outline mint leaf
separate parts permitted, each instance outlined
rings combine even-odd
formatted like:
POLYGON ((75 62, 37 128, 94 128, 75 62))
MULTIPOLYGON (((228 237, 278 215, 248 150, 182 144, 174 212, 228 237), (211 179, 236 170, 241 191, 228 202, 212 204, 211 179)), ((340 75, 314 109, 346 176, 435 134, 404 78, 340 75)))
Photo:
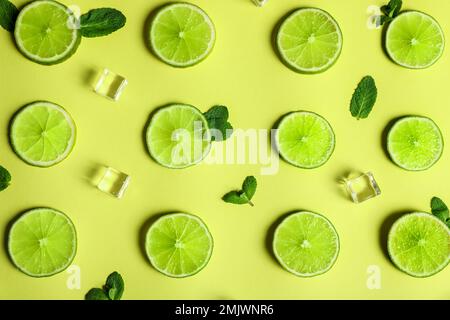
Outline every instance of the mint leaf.
POLYGON ((82 15, 80 18, 80 29, 82 37, 98 37, 105 36, 111 33, 116 31, 121 28, 126 24, 126 17, 119 11, 115 9, 111 8, 100 8, 91 10, 87 13, 82 15))
POLYGON ((9 1, 7 0, 0 0, 0 25, 6 30, 10 32, 13 32, 15 27, 15 22, 17 18, 19 11, 16 6, 9 1))
POLYGON ((85 296, 85 300, 110 300, 109 298, 103 290, 99 288, 94 288, 90 290, 89 291, 85 296))
POLYGON ((255 177, 253 176, 247 176, 243 183, 243 190, 249 200, 251 200, 256 192, 257 185, 257 181, 255 177))
POLYGON ((393 20, 400 12, 402 5, 402 0, 390 0, 388 4, 380 8, 384 15, 385 16, 381 16, 380 23, 380 25, 382 25, 393 20))
POLYGON ((439 198, 437 197, 433 197, 430 204, 432 213, 433 215, 445 223, 450 227, 450 215, 449 210, 445 203, 439 198))
POLYGON ((246 193, 244 193, 237 191, 231 191, 223 196, 222 198, 225 202, 229 203, 242 205, 243 204, 248 204, 249 202, 249 200, 245 194, 246 193))
POLYGON ((11 176, 7 169, 1 166, 0 167, 0 191, 7 189, 11 182, 11 176))
POLYGON ((367 118, 372 110, 377 98, 377 88, 374 79, 370 76, 365 76, 360 82, 357 87, 352 97, 350 105, 350 111, 353 117, 360 119, 367 118))
POLYGON ((233 127, 228 121, 229 115, 228 110, 226 106, 217 105, 208 110, 204 115, 208 123, 209 128, 212 130, 217 130, 221 133, 221 137, 216 137, 213 133, 212 137, 212 141, 222 141, 227 139, 231 136, 233 127))
POLYGON ((123 294, 124 290, 124 282, 121 276, 118 272, 112 272, 108 277, 106 282, 105 289, 108 293, 109 298, 112 300, 120 300, 123 294))

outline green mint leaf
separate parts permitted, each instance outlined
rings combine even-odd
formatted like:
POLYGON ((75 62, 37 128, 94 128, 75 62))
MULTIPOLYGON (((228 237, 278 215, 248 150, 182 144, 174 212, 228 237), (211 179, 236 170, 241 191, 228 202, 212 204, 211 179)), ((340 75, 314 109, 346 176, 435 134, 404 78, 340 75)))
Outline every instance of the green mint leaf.
POLYGON ((124 283, 123 279, 119 273, 117 272, 112 272, 108 277, 106 281, 105 289, 108 293, 109 298, 112 300, 120 300, 123 294, 124 290, 124 283))
POLYGON ((85 296, 85 300, 110 300, 109 298, 103 290, 99 288, 94 288, 90 290, 89 291, 85 296))
POLYGON ((387 18, 388 19, 383 19, 380 21, 382 26, 385 22, 389 22, 399 14, 402 6, 402 0, 390 0, 388 4, 382 7, 381 10, 387 18))
POLYGON ((450 218, 449 210, 445 203, 439 198, 437 197, 433 197, 430 204, 431 208, 432 214, 448 225, 450 218))
POLYGON ((11 181, 11 176, 7 169, 1 166, 0 167, 0 191, 2 191, 4 190, 10 185, 11 181))
POLYGON ((116 31, 121 28, 126 24, 126 17, 119 11, 115 9, 111 8, 100 8, 91 10, 87 13, 82 15, 80 18, 80 29, 82 37, 98 37, 105 36, 111 33, 116 31))
POLYGON ((13 32, 15 27, 15 22, 17 18, 19 11, 16 6, 9 1, 7 0, 0 0, 0 25, 6 30, 10 32, 13 32))
POLYGON ((356 89, 352 97, 350 105, 350 111, 353 117, 360 119, 367 118, 371 111, 376 101, 377 97, 377 88, 374 79, 370 76, 366 76, 361 80, 356 89))
POLYGON ((249 200, 251 200, 256 192, 257 185, 257 181, 255 177, 253 176, 247 176, 243 183, 243 191, 246 195, 249 200))
POLYGON ((446 224, 450 229, 450 217, 448 220, 447 218, 446 224))
POLYGON ((237 205, 248 204, 249 202, 249 200, 245 194, 245 193, 237 191, 232 191, 226 194, 222 197, 223 201, 228 202, 226 203, 239 204, 237 205))
POLYGON ((231 135, 233 129, 232 125, 228 122, 229 114, 227 107, 223 106, 217 105, 208 110, 204 115, 208 123, 209 128, 212 130, 214 129, 217 130, 221 133, 221 137, 212 136, 212 141, 220 141, 228 139, 231 135))

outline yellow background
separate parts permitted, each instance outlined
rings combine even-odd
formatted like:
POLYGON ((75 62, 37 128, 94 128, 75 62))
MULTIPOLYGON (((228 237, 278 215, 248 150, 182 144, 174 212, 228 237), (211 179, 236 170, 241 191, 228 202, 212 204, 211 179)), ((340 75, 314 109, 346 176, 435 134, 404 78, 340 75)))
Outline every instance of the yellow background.
MULTIPOLYGON (((450 179, 448 148, 438 163, 426 172, 412 173, 401 170, 390 162, 382 149, 382 131, 391 119, 402 115, 417 114, 433 117, 447 139, 450 131, 449 109, 450 51, 446 51, 438 63, 427 70, 415 71, 396 66, 382 53, 381 30, 371 30, 366 27, 368 6, 387 2, 376 0, 270 0, 265 8, 257 8, 248 0, 191 0, 211 15, 217 30, 217 42, 212 54, 202 63, 192 68, 180 70, 166 65, 151 55, 144 42, 144 24, 150 12, 167 1, 130 0, 73 1, 63 0, 66 5, 78 4, 84 12, 94 7, 117 7, 128 17, 126 28, 108 37, 83 40, 76 54, 63 64, 47 67, 27 61, 16 49, 10 35, 2 30, 0 34, 0 163, 9 169, 14 177, 12 186, 0 194, 0 237, 4 239, 8 222, 25 209, 40 206, 54 207, 68 214, 77 226, 79 245, 74 263, 81 268, 81 290, 70 290, 66 288, 67 272, 46 279, 33 279, 15 270, 3 248, 0 253, 0 299, 82 299, 89 288, 101 285, 108 274, 116 269, 123 275, 126 285, 125 299, 263 299, 362 298, 366 299, 419 298, 449 299, 449 268, 429 279, 415 279, 396 270, 384 254, 385 222, 395 214, 416 210, 428 210, 430 197, 437 195, 450 202, 448 183, 450 179), (191 103, 204 111, 216 103, 229 106, 232 124, 238 128, 270 128, 282 114, 300 109, 317 112, 329 120, 336 132, 337 144, 331 160, 323 167, 309 171, 299 169, 282 162, 278 175, 259 176, 259 165, 201 165, 183 170, 169 170, 158 165, 147 155, 142 136, 151 110, 171 102, 191 103), (267 233, 273 223, 283 214, 296 209, 307 209, 322 213, 333 222, 340 235, 341 251, 336 265, 327 274, 311 279, 298 278, 283 270, 272 257, 266 246, 267 233), (142 253, 140 235, 147 220, 160 213, 182 211, 197 214, 208 224, 215 240, 214 253, 208 266, 196 276, 185 279, 171 279, 155 271, 142 253), (291 71, 279 61, 271 45, 271 34, 279 19, 291 10, 303 6, 317 6, 330 12, 340 24, 344 37, 343 53, 334 67, 321 75, 302 75, 291 71), (49 100, 60 104, 70 111, 78 126, 78 138, 74 151, 66 161, 52 168, 42 169, 28 166, 13 153, 8 142, 8 123, 14 112, 26 103, 41 99, 49 100), (382 196, 355 206, 335 181, 349 170, 372 171, 381 186, 382 196), (90 172, 102 163, 131 174, 132 182, 123 200, 117 200, 95 189, 89 182, 90 172), (106 67, 126 77, 130 81, 120 102, 114 103, 94 94, 88 84, 89 76, 96 67, 106 67), (348 112, 350 98, 357 83, 366 73, 376 78, 380 96, 369 119, 357 121, 348 112), (244 177, 251 174, 257 176, 259 184, 254 207, 229 205, 219 199, 224 193, 240 186, 244 177), (370 291, 366 285, 368 265, 378 265, 381 269, 382 289, 370 291)), ((405 7, 429 13, 439 21, 446 34, 450 35, 449 0, 406 0, 405 7)), ((18 6, 26 2, 14 0, 18 6)))

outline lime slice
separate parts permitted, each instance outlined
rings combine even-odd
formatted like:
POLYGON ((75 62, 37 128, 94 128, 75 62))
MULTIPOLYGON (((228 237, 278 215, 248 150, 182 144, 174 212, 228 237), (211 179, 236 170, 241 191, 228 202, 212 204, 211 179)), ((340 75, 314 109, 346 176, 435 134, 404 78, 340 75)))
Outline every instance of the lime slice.
POLYGON ((395 222, 390 231, 388 237, 388 251, 392 261, 399 269, 408 274, 415 277, 427 277, 435 274, 445 268, 450 263, 450 229, 442 222, 431 214, 421 212, 408 214, 402 217, 395 222))
POLYGON ((436 163, 440 158, 442 154, 444 144, 442 135, 436 124, 430 118, 415 116, 410 116, 398 120, 389 131, 387 139, 387 148, 391 158, 395 164, 404 169, 412 171, 419 171, 428 169, 436 163))
POLYGON ((8 242, 8 248, 10 256, 16 267, 26 274, 33 277, 44 277, 56 274, 66 269, 72 262, 75 256, 77 244, 75 227, 69 218, 63 213, 53 209, 47 208, 38 208, 29 211, 22 215, 12 226, 9 233, 8 242))
POLYGON ((208 263, 212 253, 213 247, 213 239, 207 227, 201 219, 190 214, 178 213, 166 215, 158 219, 149 229, 146 235, 145 246, 147 255, 152 265, 159 271, 167 276, 179 278, 191 276, 202 270, 208 263))
POLYGON ((75 143, 76 133, 76 128, 72 118, 62 107, 50 102, 39 101, 26 106, 14 117, 11 125, 10 138, 13 148, 17 155, 26 162, 34 166, 47 167, 54 165, 64 160, 71 152, 75 143))
POLYGON ((183 168, 191 166, 200 162, 209 153, 211 146, 211 137, 207 121, 201 112, 193 106, 181 104, 175 104, 159 109, 153 116, 147 129, 146 138, 149 152, 155 161, 164 166, 170 168, 183 168))
POLYGON ((408 68, 417 69, 427 68, 435 63, 441 56, 444 50, 445 42, 443 31, 437 21, 429 15, 415 11, 408 11, 399 15, 389 24, 385 38, 386 40, 385 46, 388 54, 393 61, 401 66, 408 68))
POLYGON ((201 9, 194 5, 186 3, 174 3, 163 7, 155 16, 150 26, 149 35, 149 43, 152 50, 161 60, 170 65, 176 67, 188 67, 198 63, 207 57, 212 50, 215 42, 215 31, 214 24, 206 13, 201 9))
POLYGON ((319 275, 324 273, 331 269, 337 259, 339 252, 339 237, 334 227, 328 219, 316 213, 302 211, 290 215, 282 221, 275 231, 273 243, 274 254, 282 266, 288 271, 298 276, 305 277, 310 277, 319 275))
POLYGON ((337 23, 330 14, 320 9, 314 8, 303 8, 297 10, 288 16, 279 28, 276 40, 279 53, 283 61, 290 67, 296 71, 303 73, 319 73, 324 71, 331 67, 338 59, 342 49, 343 40, 341 31, 337 23))
POLYGON ((60 63, 64 61, 74 54, 81 40, 81 36, 79 30, 76 26, 77 19, 74 15, 72 11, 62 4, 55 1, 47 0, 34 1, 24 7, 20 12, 17 19, 14 34, 17 45, 22 54, 31 60, 44 65, 50 65, 60 63))
POLYGON ((275 138, 277 147, 280 154, 288 163, 301 168, 310 169, 319 167, 326 163, 333 153, 335 145, 335 138, 334 133, 330 125, 324 118, 317 114, 311 112, 301 111, 297 111, 289 114, 283 117, 278 127, 275 138))

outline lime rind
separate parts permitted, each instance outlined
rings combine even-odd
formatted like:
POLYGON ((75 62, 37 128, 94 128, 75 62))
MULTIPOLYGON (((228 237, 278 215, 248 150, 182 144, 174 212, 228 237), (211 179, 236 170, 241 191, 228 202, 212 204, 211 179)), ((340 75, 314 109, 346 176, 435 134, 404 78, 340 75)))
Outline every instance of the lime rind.
POLYGON ((335 134, 331 125, 325 118, 318 114, 313 112, 307 111, 296 111, 287 114, 281 118, 281 120, 278 125, 275 136, 275 143, 278 151, 280 155, 285 161, 294 166, 299 168, 306 169, 313 169, 318 168, 326 164, 331 157, 334 152, 336 143, 335 134), (302 116, 311 117, 315 118, 316 121, 320 121, 322 125, 326 128, 326 132, 329 136, 330 140, 330 144, 325 154, 319 162, 314 164, 302 164, 295 161, 288 156, 281 145, 280 138, 280 132, 283 128, 285 123, 295 117, 300 117, 302 116))
POLYGON ((146 137, 146 143, 148 151, 151 157, 159 164, 167 168, 172 169, 184 169, 198 164, 206 158, 210 152, 212 147, 211 139, 211 135, 208 123, 202 112, 197 108, 191 105, 185 104, 173 104, 166 106, 159 109, 153 114, 147 128, 146 137), (151 137, 152 133, 152 129, 157 126, 160 115, 166 112, 170 112, 174 108, 189 109, 193 111, 202 122, 202 126, 204 127, 205 131, 206 138, 202 137, 203 141, 207 140, 207 145, 202 145, 202 155, 198 158, 191 162, 179 165, 163 161, 159 155, 155 151, 153 146, 151 137))
POLYGON ((208 264, 211 258, 214 246, 214 241, 212 236, 206 224, 197 216, 191 214, 183 213, 171 213, 163 216, 157 219, 150 227, 147 232, 145 242, 146 254, 151 264, 156 270, 165 275, 172 278, 184 278, 196 275, 205 268, 208 264), (195 270, 193 272, 178 274, 171 273, 162 268, 158 267, 158 264, 150 253, 149 250, 149 244, 151 231, 155 228, 157 228, 160 223, 164 222, 164 220, 177 218, 178 217, 184 217, 194 221, 202 228, 209 241, 210 246, 203 264, 201 265, 195 270))
POLYGON ((386 33, 386 42, 385 46, 387 54, 393 62, 403 67, 411 69, 424 69, 430 67, 436 63, 442 56, 445 48, 445 36, 443 31, 439 23, 431 16, 425 13, 418 11, 413 10, 409 10, 403 12, 394 19, 388 26, 386 33), (422 65, 415 65, 406 63, 399 60, 396 56, 393 51, 390 47, 390 36, 395 28, 397 23, 399 23, 401 19, 406 17, 409 15, 420 15, 422 18, 427 19, 434 25, 439 32, 442 40, 442 44, 440 48, 440 52, 431 60, 427 63, 422 65))
POLYGON ((77 251, 77 234, 75 226, 72 221, 67 215, 60 211, 52 208, 45 207, 41 207, 32 209, 22 214, 13 224, 9 231, 8 240, 8 253, 10 258, 13 263, 20 271, 29 276, 36 278, 40 278, 49 277, 59 273, 67 269, 72 263, 75 258, 77 251), (73 250, 72 254, 68 258, 66 264, 52 272, 39 274, 31 273, 17 262, 12 251, 13 251, 11 247, 12 241, 12 234, 14 233, 14 229, 18 222, 23 219, 30 215, 41 212, 42 211, 50 211, 57 215, 62 217, 66 220, 72 231, 74 236, 72 244, 73 250))
POLYGON ((61 106, 51 102, 45 101, 36 101, 25 106, 13 117, 10 128, 10 142, 16 155, 20 158, 25 162, 33 166, 40 167, 44 168, 49 167, 56 165, 60 163, 68 157, 72 151, 75 145, 77 133, 76 126, 74 121, 70 114, 61 106), (59 157, 52 161, 46 162, 38 161, 34 161, 28 158, 24 155, 22 151, 17 148, 15 141, 14 133, 16 128, 17 123, 16 121, 20 116, 22 114, 31 108, 35 107, 37 106, 42 106, 59 111, 64 117, 71 130, 72 134, 71 137, 67 143, 67 146, 64 152, 59 157))
POLYGON ((284 269, 289 272, 295 275, 300 277, 307 278, 313 277, 324 274, 330 270, 335 264, 338 258, 340 251, 340 240, 337 231, 332 223, 324 216, 320 214, 312 212, 306 211, 300 211, 291 214, 284 219, 276 228, 274 234, 274 239, 272 245, 272 249, 275 256, 277 260, 284 269), (309 215, 317 219, 320 219, 325 222, 333 234, 336 239, 336 250, 328 265, 324 268, 313 273, 301 273, 289 267, 279 255, 276 246, 276 242, 279 231, 283 226, 284 223, 288 223, 290 219, 295 218, 300 215, 309 215))
POLYGON ((433 120, 427 117, 421 116, 407 116, 401 118, 395 122, 391 129, 389 130, 387 138, 387 149, 390 157, 393 162, 398 166, 403 169, 410 171, 423 171, 428 169, 435 165, 440 159, 443 153, 444 146, 444 142, 441 130, 433 120), (431 125, 439 138, 439 146, 440 151, 434 154, 434 158, 430 161, 428 165, 421 167, 413 167, 401 162, 396 155, 396 150, 394 150, 392 142, 392 137, 396 129, 404 123, 412 120, 421 121, 431 125))
POLYGON ((286 17, 282 23, 281 23, 276 36, 276 43, 278 52, 283 62, 291 69, 297 72, 305 74, 314 74, 321 73, 326 71, 334 65, 338 60, 341 54, 343 45, 343 37, 342 32, 337 22, 327 11, 317 8, 311 8, 307 7, 305 8, 301 8, 294 11, 286 17), (338 47, 334 54, 325 65, 319 66, 321 67, 305 68, 300 66, 287 57, 282 45, 283 29, 294 19, 299 15, 304 13, 308 13, 310 12, 316 13, 326 17, 328 21, 334 26, 337 37, 338 38, 337 43, 338 47))
POLYGON ((437 218, 431 214, 423 212, 414 212, 405 215, 398 219, 392 226, 389 232, 388 237, 388 250, 389 256, 391 260, 398 269, 407 274, 414 277, 419 278, 424 278, 432 276, 438 273, 444 269, 449 265, 450 261, 450 229, 447 225, 437 218), (447 231, 449 236, 448 245, 449 249, 448 251, 449 253, 446 260, 441 264, 434 271, 426 273, 418 273, 412 272, 403 267, 397 258, 392 247, 392 240, 398 227, 407 219, 413 217, 421 217, 431 219, 436 223, 441 226, 447 231))
POLYGON ((216 32, 214 24, 211 19, 205 11, 199 7, 193 4, 184 2, 175 2, 162 6, 153 18, 150 25, 149 36, 149 41, 150 47, 153 53, 162 61, 171 66, 179 68, 185 68, 193 66, 205 60, 209 56, 213 49, 215 44, 216 38, 216 32), (182 63, 172 59, 169 59, 162 54, 157 48, 158 47, 155 41, 155 34, 152 32, 157 29, 155 28, 159 21, 161 16, 171 10, 178 8, 183 8, 183 7, 193 11, 197 13, 203 17, 204 21, 209 27, 211 32, 210 36, 210 40, 204 53, 197 57, 189 61, 182 63))
POLYGON ((81 34, 77 28, 73 28, 72 37, 72 41, 69 45, 64 52, 50 58, 43 58, 28 51, 25 47, 21 39, 20 32, 21 31, 20 27, 23 18, 28 11, 35 8, 42 4, 47 4, 52 5, 64 11, 68 16, 68 23, 70 18, 76 19, 75 15, 71 12, 69 8, 62 4, 58 2, 51 0, 36 0, 27 5, 20 11, 16 21, 14 33, 16 44, 19 50, 25 57, 34 62, 44 65, 52 65, 56 64, 61 63, 70 58, 76 51, 78 47, 81 42, 81 34))

